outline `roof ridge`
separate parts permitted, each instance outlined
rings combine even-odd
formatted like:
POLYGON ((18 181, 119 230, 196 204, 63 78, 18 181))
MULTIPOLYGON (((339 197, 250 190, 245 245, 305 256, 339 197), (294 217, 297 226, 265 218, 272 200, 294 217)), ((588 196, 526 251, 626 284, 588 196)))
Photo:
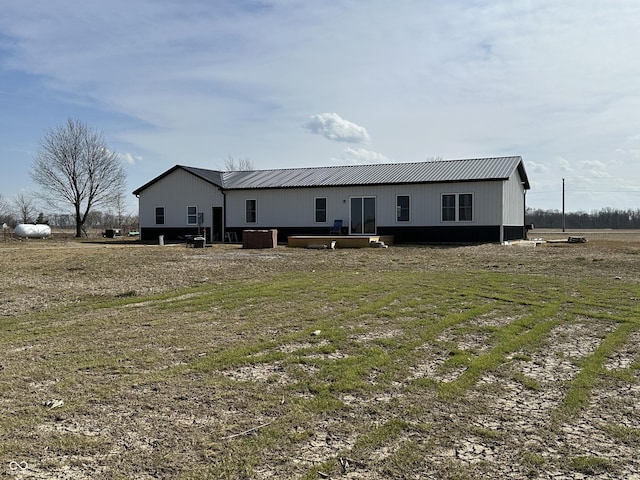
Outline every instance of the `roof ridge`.
POLYGON ((371 163, 344 165, 309 166, 305 167, 272 168, 268 169, 240 170, 230 170, 224 171, 214 170, 224 174, 230 173, 257 172, 269 172, 282 171, 303 170, 347 168, 366 167, 389 166, 427 164, 453 162, 462 162, 505 159, 521 159, 521 155, 505 155, 507 156, 467 158, 430 160, 422 161, 398 162, 371 163))

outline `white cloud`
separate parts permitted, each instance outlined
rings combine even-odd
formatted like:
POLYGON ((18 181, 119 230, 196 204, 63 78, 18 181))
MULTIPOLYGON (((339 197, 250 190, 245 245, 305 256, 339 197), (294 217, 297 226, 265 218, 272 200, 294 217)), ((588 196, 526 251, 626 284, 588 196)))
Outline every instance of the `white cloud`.
POLYGON ((344 119, 335 113, 321 113, 310 117, 308 121, 303 124, 303 127, 313 134, 319 134, 332 141, 362 144, 368 144, 371 140, 367 131, 364 127, 358 125, 344 119))
MULTIPOLYGON (((390 161, 385 155, 359 147, 371 145, 370 131, 375 136, 375 150, 383 151, 395 161, 420 161, 436 153, 446 159, 522 154, 533 186, 529 200, 543 209, 552 198, 540 185, 559 185, 562 176, 571 182, 579 176, 605 173, 640 184, 640 62, 633 60, 640 42, 640 1, 602 2, 597 0, 340 2, 193 0, 187 9, 179 2, 111 0, 108 2, 3 2, 0 16, 0 122, 8 142, 0 142, 0 155, 19 159, 5 175, 17 179, 32 155, 42 131, 72 115, 103 130, 118 151, 139 153, 124 154, 132 189, 179 162, 209 168, 222 163, 230 151, 252 157, 261 168, 315 166, 330 162, 376 163, 390 161), (322 113, 306 119, 311 112, 340 112, 351 119, 366 119, 366 128, 332 113, 322 113), (323 136, 310 149, 309 133, 323 136), (334 141, 351 148, 340 152, 334 141)), ((637 205, 638 196, 619 199, 619 206, 637 205)), ((600 200, 584 199, 590 208, 609 204, 600 200)))
POLYGON ((601 161, 595 160, 587 160, 579 163, 580 171, 589 173, 589 175, 599 177, 606 177, 610 176, 606 171, 606 167, 601 161))
POLYGON ((549 167, 545 164, 532 161, 528 161, 526 165, 526 168, 528 172, 533 172, 541 174, 545 174, 549 172, 549 167))
POLYGON ((566 159, 563 157, 559 156, 555 159, 556 161, 559 169, 563 172, 568 173, 573 172, 573 169, 570 162, 566 159))
POLYGON ((342 164, 346 163, 353 164, 365 164, 386 163, 390 163, 393 161, 381 153, 372 151, 362 148, 346 148, 341 154, 340 158, 332 158, 333 161, 342 164))
POLYGON ((118 154, 118 155, 122 161, 130 165, 133 165, 142 162, 142 157, 140 156, 135 156, 128 152, 126 153, 122 153, 118 154))

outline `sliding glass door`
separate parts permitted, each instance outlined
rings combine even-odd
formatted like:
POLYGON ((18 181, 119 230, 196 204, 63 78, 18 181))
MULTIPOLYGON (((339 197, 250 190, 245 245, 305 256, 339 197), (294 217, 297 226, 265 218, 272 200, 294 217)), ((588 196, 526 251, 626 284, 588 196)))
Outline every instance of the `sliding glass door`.
POLYGON ((350 200, 350 234, 358 235, 359 234, 376 234, 376 212, 375 197, 352 197, 350 200))

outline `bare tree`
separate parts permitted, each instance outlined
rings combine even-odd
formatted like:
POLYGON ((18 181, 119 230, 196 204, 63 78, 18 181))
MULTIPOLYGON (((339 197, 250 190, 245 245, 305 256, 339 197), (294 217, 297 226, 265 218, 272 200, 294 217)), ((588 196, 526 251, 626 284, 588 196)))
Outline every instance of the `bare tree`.
POLYGON ((31 177, 45 192, 43 196, 51 206, 58 208, 63 204, 72 206, 75 214, 76 230, 76 237, 81 237, 87 216, 94 207, 111 205, 114 199, 124 191, 126 179, 125 171, 117 154, 108 149, 102 134, 77 120, 69 119, 66 124, 46 133, 40 142, 40 149, 34 160, 31 177))
POLYGON ((16 222, 13 214, 11 210, 11 205, 9 201, 4 197, 0 193, 0 224, 14 225, 16 222))
POLYGON ((237 159, 230 155, 225 161, 225 169, 228 171, 249 171, 254 169, 253 162, 250 157, 241 157, 237 159))
POLYGON ((113 207, 115 211, 115 225, 122 227, 123 220, 126 216, 126 203, 124 193, 119 194, 114 200, 113 207))
POLYGON ((31 196, 25 193, 20 193, 16 195, 13 201, 14 208, 17 218, 20 223, 31 223, 33 220, 35 214, 36 208, 35 202, 31 196))
POLYGON ((4 218, 10 216, 8 201, 6 200, 2 194, 0 194, 0 220, 4 221, 4 218))

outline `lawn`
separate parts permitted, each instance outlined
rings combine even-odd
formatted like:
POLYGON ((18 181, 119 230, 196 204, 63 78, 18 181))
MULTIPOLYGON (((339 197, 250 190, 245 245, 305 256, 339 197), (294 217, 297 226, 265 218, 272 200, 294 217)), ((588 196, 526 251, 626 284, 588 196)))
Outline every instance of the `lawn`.
MULTIPOLYGON (((298 249, 245 250, 235 245, 216 245, 203 249, 139 244, 135 242, 51 240, 1 243, 0 384, 1 397, 0 450, 1 474, 24 478, 60 479, 201 478, 231 479, 406 478, 468 479, 640 478, 640 301, 640 232, 587 232, 585 244, 418 246, 326 251, 298 249)), ((547 232, 548 238, 563 238, 560 232, 547 232)))

